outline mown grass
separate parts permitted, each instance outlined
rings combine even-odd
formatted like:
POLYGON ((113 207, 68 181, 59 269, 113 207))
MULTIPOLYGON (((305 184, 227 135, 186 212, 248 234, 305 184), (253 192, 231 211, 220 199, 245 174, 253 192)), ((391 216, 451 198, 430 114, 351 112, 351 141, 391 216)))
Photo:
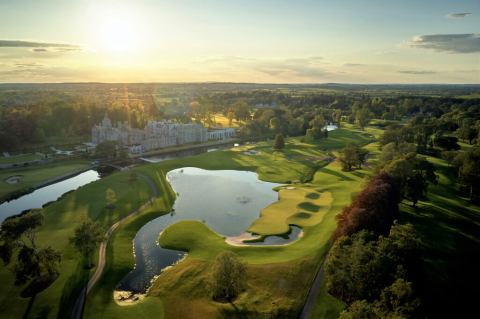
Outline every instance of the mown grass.
POLYGON ((56 177, 64 175, 68 173, 86 169, 90 164, 86 161, 77 161, 60 162, 42 165, 37 165, 11 169, 0 171, 0 201, 8 195, 9 193, 24 189, 32 188, 47 181, 56 177), (14 184, 10 184, 6 182, 7 178, 15 175, 21 175, 22 177, 18 183, 14 184))
MULTIPOLYGON (((59 268, 60 276, 53 284, 37 296, 30 313, 32 318, 38 315, 51 318, 60 317, 64 318, 69 316, 74 302, 88 274, 82 270, 82 261, 80 256, 69 242, 69 238, 73 235, 74 229, 88 217, 100 222, 106 229, 112 224, 145 202, 152 195, 149 185, 144 179, 139 177, 136 181, 129 181, 129 172, 119 172, 84 186, 73 192, 68 194, 58 201, 48 206, 43 210, 45 217, 45 223, 38 231, 38 245, 43 246, 50 246, 60 251, 62 255, 62 260, 59 268), (113 209, 107 208, 106 189, 111 189, 115 194, 116 200, 113 209)), ((0 312, 4 318, 17 318, 22 317, 28 301, 19 297, 20 289, 13 285, 11 266, 0 268, 0 282, 2 282, 2 288, 0 292, 0 312)), ((139 172, 150 174, 157 183, 161 183, 155 170, 143 171, 139 168, 139 172)))
POLYGON ((320 194, 313 192, 311 188, 303 188, 297 187, 293 189, 281 189, 279 192, 279 200, 265 208, 261 212, 260 217, 250 226, 249 231, 261 235, 275 235, 287 233, 289 230, 289 225, 293 224, 301 227, 308 226, 312 226, 318 224, 323 218, 330 208, 332 200, 332 196, 330 192, 325 192, 317 199, 308 199, 307 194, 320 194))
POLYGON ((3 156, 0 156, 0 164, 12 164, 26 162, 37 160, 41 159, 41 156, 33 153, 29 153, 31 154, 25 154, 15 155, 7 157, 3 156))

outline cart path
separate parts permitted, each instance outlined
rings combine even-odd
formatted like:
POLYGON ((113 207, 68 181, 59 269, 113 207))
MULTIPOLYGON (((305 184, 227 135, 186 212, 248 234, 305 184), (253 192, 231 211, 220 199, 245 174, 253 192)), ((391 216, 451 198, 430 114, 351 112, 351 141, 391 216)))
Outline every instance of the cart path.
POLYGON ((147 207, 151 205, 155 197, 158 197, 160 193, 154 181, 148 176, 143 174, 142 174, 138 174, 145 179, 151 189, 151 193, 152 197, 144 204, 138 208, 131 212, 126 216, 112 225, 107 231, 105 236, 105 240, 100 243, 99 250, 98 264, 93 276, 89 280, 86 286, 81 290, 80 294, 77 299, 72 310, 72 319, 81 319, 83 315, 83 310, 88 293, 92 290, 95 285, 99 280, 103 274, 105 266, 106 260, 106 250, 108 242, 113 232, 117 229, 119 225, 127 219, 143 210, 147 207))
POLYGON ((308 294, 303 308, 301 313, 299 317, 299 319, 307 319, 311 317, 313 309, 317 300, 318 295, 324 279, 324 274, 323 265, 322 265, 316 274, 313 282, 308 294))

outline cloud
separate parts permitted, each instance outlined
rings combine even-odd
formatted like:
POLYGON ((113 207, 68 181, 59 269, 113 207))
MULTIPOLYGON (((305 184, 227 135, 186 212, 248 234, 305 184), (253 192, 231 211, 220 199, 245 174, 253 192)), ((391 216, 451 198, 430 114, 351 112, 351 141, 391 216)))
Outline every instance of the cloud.
POLYGON ((423 75, 436 74, 440 72, 429 70, 401 70, 397 72, 400 73, 404 74, 419 75, 423 75))
POLYGON ((471 15, 471 13, 467 12, 463 12, 461 13, 451 13, 446 16, 447 18, 452 19, 460 19, 464 18, 468 15, 471 15))
POLYGON ((251 66, 253 70, 267 74, 271 76, 294 77, 308 79, 318 79, 326 76, 329 72, 325 70, 322 64, 324 63, 322 57, 308 57, 302 58, 294 58, 270 60, 258 60, 251 66))
POLYGON ((0 48, 33 48, 32 51, 37 52, 45 52, 49 50, 46 50, 52 48, 58 51, 62 52, 67 51, 77 51, 82 49, 79 45, 65 43, 61 43, 41 42, 35 41, 13 40, 0 40, 0 48))
POLYGON ((357 63, 344 63, 343 66, 348 67, 358 67, 365 66, 365 64, 357 63))
POLYGON ((410 47, 426 49, 431 49, 439 52, 458 53, 469 53, 480 52, 480 34, 469 33, 471 34, 444 34, 422 35, 417 36, 412 39, 408 44, 410 47))
POLYGON ((48 52, 48 49, 44 48, 34 48, 33 47, 32 52, 48 52))
POLYGON ((35 62, 29 62, 27 63, 15 63, 14 66, 18 68, 22 68, 27 67, 31 68, 34 67, 39 67, 37 68, 43 67, 43 65, 35 62))
POLYGON ((318 56, 304 57, 279 58, 273 59, 259 59, 246 57, 232 56, 226 56, 222 57, 215 57, 206 59, 200 62, 212 65, 212 68, 216 68, 221 67, 225 70, 233 72, 235 70, 240 70, 250 72, 259 72, 274 77, 284 79, 300 78, 307 80, 317 80, 322 78, 329 73, 329 72, 323 68, 326 63, 323 58, 318 56))

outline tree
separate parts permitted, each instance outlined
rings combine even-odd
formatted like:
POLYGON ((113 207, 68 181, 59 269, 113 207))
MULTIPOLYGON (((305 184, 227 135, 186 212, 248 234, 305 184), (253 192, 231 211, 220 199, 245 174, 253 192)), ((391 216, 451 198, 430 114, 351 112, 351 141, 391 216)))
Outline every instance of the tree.
POLYGON ((274 133, 279 133, 281 129, 280 125, 281 125, 280 121, 278 117, 272 117, 269 122, 269 129, 274 133))
POLYGON ((224 300, 231 302, 246 286, 246 270, 245 266, 234 253, 227 251, 219 254, 215 259, 212 270, 212 290, 214 300, 224 300))
POLYGON ((355 120, 356 122, 360 127, 363 130, 368 123, 370 119, 370 112, 367 107, 364 107, 356 111, 355 116, 355 120))
POLYGON ((346 303, 351 303, 357 300, 366 300, 371 302, 379 298, 384 288, 389 286, 399 278, 405 279, 419 267, 414 261, 419 259, 418 250, 420 241, 412 225, 407 223, 403 225, 395 223, 391 228, 388 236, 378 236, 374 233, 364 230, 357 232, 350 236, 341 236, 333 245, 326 259, 324 266, 326 285, 329 292, 346 303))
POLYGON ((377 315, 374 308, 373 304, 368 302, 367 300, 357 300, 352 303, 347 309, 343 310, 340 314, 339 319, 381 319, 377 315))
POLYGON ((336 109, 333 113, 333 120, 335 124, 339 127, 340 127, 341 123, 342 114, 342 110, 338 109, 336 109))
POLYGON ((434 139, 434 145, 448 151, 455 150, 459 150, 460 148, 457 137, 449 136, 442 136, 436 135, 434 139))
POLYGON ((411 143, 401 142, 397 144, 393 142, 390 142, 382 147, 382 151, 380 155, 380 161, 382 165, 384 165, 393 160, 399 157, 404 156, 411 153, 415 153, 416 149, 415 145, 411 143))
POLYGON ((419 199, 423 199, 427 193, 428 185, 437 183, 437 177, 435 173, 435 168, 433 164, 429 162, 424 158, 418 158, 415 153, 410 153, 393 160, 385 165, 383 170, 395 178, 396 178, 400 186, 402 196, 412 201, 414 208, 419 199))
POLYGON ((314 139, 319 139, 324 137, 324 135, 323 131, 327 123, 323 115, 319 114, 321 115, 316 115, 309 123, 310 127, 307 131, 307 136, 308 136, 314 139))
POLYGON ((250 116, 250 108, 246 101, 244 100, 239 100, 234 103, 233 103, 231 107, 235 115, 237 121, 244 120, 248 120, 250 116))
POLYGON ((91 259, 92 255, 96 248, 98 244, 104 240, 104 231, 100 224, 89 219, 76 228, 74 232, 74 236, 70 238, 70 241, 80 253, 86 259, 88 268, 92 267, 91 259))
POLYGON ((419 172, 413 172, 411 176, 408 177, 405 183, 405 197, 413 202, 411 206, 416 207, 417 202, 425 197, 428 185, 426 180, 423 175, 419 172))
POLYGON ((41 291, 47 288, 58 276, 58 272, 57 268, 61 258, 60 254, 50 247, 40 248, 36 242, 36 229, 43 224, 43 216, 40 210, 33 210, 18 216, 7 218, 2 224, 0 230, 0 256, 5 264, 9 264, 14 257, 16 259, 13 269, 15 278, 14 285, 21 286, 28 284, 20 294, 24 297, 33 297, 41 291))
POLYGON ((419 317, 419 308, 421 303, 419 299, 415 297, 412 286, 412 283, 405 280, 406 279, 399 278, 391 285, 383 290, 379 300, 375 304, 376 313, 378 314, 379 318, 415 318, 419 317))
POLYGON ((276 135, 273 148, 275 149, 273 150, 281 150, 285 147, 285 143, 284 139, 283 134, 280 133, 276 135))
POLYGON ((118 143, 115 141, 104 141, 104 142, 97 144, 95 150, 95 156, 99 158, 112 159, 116 157, 118 143))
POLYGON ((351 171, 352 167, 358 162, 357 146, 353 143, 348 143, 345 147, 340 153, 340 155, 339 159, 342 165, 342 169, 345 171, 351 171))
POLYGON ((464 184, 469 190, 470 201, 471 199, 472 201, 478 188, 480 188, 480 147, 473 147, 467 151, 459 153, 454 160, 455 165, 458 167, 458 174, 460 182, 464 184))
POLYGON ((339 159, 342 164, 343 170, 347 171, 351 171, 354 166, 356 166, 359 168, 366 162, 368 151, 364 150, 354 143, 349 143, 340 153, 339 159))
POLYGON ((226 116, 228 120, 228 126, 231 127, 232 125, 233 120, 235 116, 235 113, 232 111, 228 111, 226 116))
POLYGON ((477 137, 478 133, 475 128, 473 124, 473 119, 467 118, 462 121, 462 125, 458 128, 457 133, 460 139, 465 140, 463 141, 468 141, 469 144, 472 144, 472 141, 477 137))
POLYGON ((343 209, 341 213, 336 217, 337 223, 337 228, 333 235, 333 241, 345 235, 350 235, 363 229, 369 230, 379 234, 386 234, 390 229, 393 222, 398 215, 398 204, 400 200, 400 193, 398 185, 395 179, 383 171, 371 179, 367 185, 356 197, 351 204, 343 209))
POLYGON ((415 297, 411 283, 399 277, 392 285, 387 287, 383 290, 379 299, 370 303, 366 300, 358 300, 354 302, 345 310, 340 315, 339 319, 379 319, 383 318, 398 319, 421 318, 419 311, 419 308, 421 303, 419 299, 415 297))
POLYGON ((443 151, 441 154, 442 159, 443 159, 450 165, 452 165, 455 159, 459 153, 456 151, 443 151))

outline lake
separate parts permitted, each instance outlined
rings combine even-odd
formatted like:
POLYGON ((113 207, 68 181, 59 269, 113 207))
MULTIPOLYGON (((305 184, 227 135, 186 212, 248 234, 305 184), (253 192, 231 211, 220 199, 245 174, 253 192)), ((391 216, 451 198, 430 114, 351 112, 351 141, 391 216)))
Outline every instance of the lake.
MULTIPOLYGON (((255 219, 259 218, 260 210, 278 200, 278 193, 272 189, 281 184, 260 181, 256 173, 244 171, 226 170, 206 170, 189 167, 168 171, 167 178, 177 195, 173 211, 169 214, 161 216, 144 225, 137 233, 133 243, 134 247, 135 267, 119 284, 118 290, 137 292, 143 292, 149 287, 151 280, 165 268, 178 262, 186 253, 180 251, 165 249, 157 245, 160 232, 168 226, 180 220, 198 220, 205 223, 216 232, 225 236, 236 236, 245 232, 255 219)), ((292 227, 292 234, 289 239, 273 236, 267 237, 264 243, 255 243, 255 245, 263 245, 280 244, 294 240, 300 231, 299 227, 292 227)))
POLYGON ((36 208, 41 208, 45 204, 52 201, 55 201, 64 194, 79 187, 99 179, 100 177, 99 173, 95 170, 92 169, 74 176, 60 181, 50 185, 39 188, 30 193, 13 200, 0 204, 0 224, 6 218, 10 216, 19 214, 24 210, 36 208))

